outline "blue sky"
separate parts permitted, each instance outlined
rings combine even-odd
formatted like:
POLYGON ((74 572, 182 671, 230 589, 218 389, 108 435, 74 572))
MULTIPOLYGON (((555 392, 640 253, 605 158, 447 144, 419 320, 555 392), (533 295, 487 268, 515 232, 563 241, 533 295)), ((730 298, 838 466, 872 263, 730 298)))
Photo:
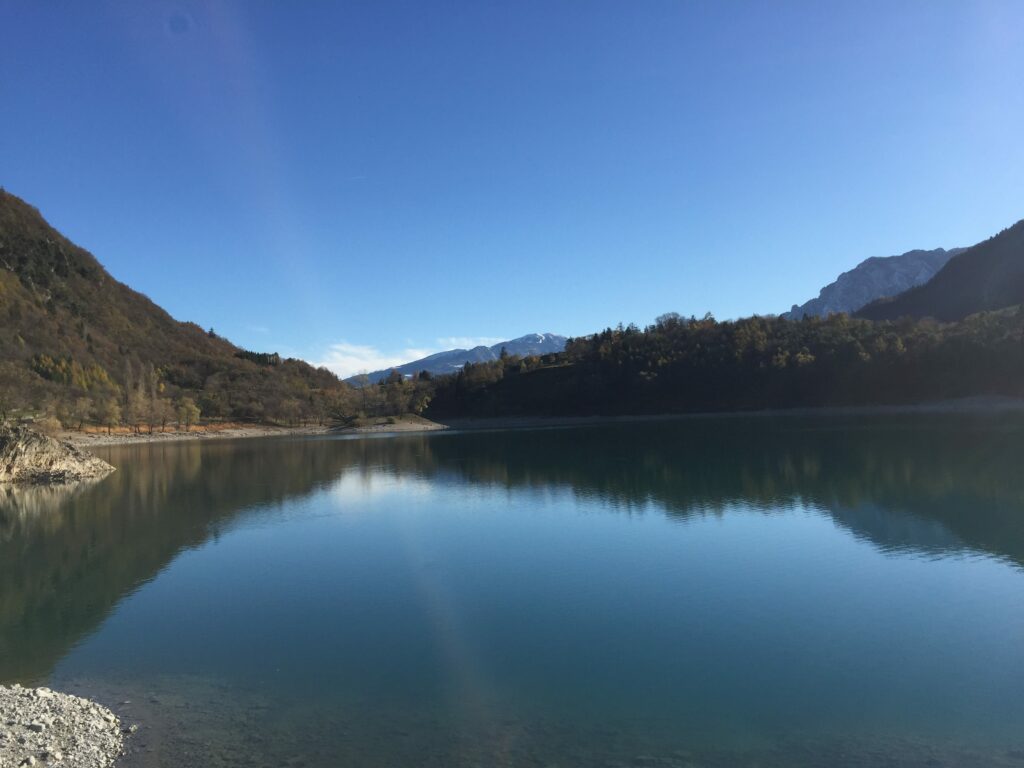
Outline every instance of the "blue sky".
POLYGON ((213 328, 241 345, 329 363, 341 373, 385 365, 459 343, 507 338, 538 330, 578 336, 620 322, 644 324, 666 310, 729 317, 783 311, 868 256, 972 244, 1024 217, 1024 10, 1022 2, 707 2, 556 0, 489 2, 153 2, 85 3, 0 0, 0 184, 38 206, 53 225, 94 253, 117 278, 142 291, 177 316, 213 328))

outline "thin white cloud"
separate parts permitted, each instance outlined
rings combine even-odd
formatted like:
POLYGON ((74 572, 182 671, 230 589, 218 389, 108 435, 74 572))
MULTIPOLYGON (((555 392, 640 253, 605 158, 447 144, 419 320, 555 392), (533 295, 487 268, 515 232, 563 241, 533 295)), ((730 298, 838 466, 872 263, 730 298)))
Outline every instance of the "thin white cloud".
POLYGON ((330 346, 315 365, 328 368, 342 378, 346 378, 362 372, 369 372, 386 369, 422 358, 437 350, 409 348, 392 353, 385 352, 369 345, 359 345, 341 341, 330 346))
POLYGON ((500 337, 488 337, 484 336, 476 337, 456 337, 441 337, 436 340, 439 347, 443 349, 470 349, 479 346, 492 346, 498 343, 507 340, 500 337))

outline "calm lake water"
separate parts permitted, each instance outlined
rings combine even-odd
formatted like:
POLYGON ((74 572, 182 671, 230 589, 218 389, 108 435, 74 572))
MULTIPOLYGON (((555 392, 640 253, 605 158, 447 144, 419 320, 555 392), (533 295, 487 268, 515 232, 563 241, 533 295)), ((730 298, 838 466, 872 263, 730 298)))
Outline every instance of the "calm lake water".
POLYGON ((766 418, 704 419, 563 429, 351 439, 315 438, 149 445, 102 450, 119 471, 96 485, 69 490, 0 491, 0 681, 45 684, 97 698, 139 727, 123 764, 130 768, 212 766, 863 766, 1024 765, 1024 423, 1003 417, 932 417, 876 419, 766 418))

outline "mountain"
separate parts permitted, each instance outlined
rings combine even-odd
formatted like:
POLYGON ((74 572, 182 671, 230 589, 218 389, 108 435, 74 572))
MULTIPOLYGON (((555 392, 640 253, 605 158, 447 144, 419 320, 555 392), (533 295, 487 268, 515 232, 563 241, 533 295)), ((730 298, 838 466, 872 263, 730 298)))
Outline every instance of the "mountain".
POLYGON ((798 320, 806 316, 825 316, 836 313, 852 313, 878 299, 895 296, 909 289, 927 282, 954 256, 966 250, 960 247, 948 250, 940 248, 933 250, 913 250, 897 256, 868 258, 853 269, 843 273, 833 282, 821 289, 819 296, 801 305, 795 305, 782 317, 798 320))
MULTIPOLYGON (((468 362, 477 363, 497 360, 504 348, 508 354, 521 357, 536 356, 563 352, 566 342, 566 337, 548 333, 540 333, 527 335, 490 346, 478 346, 471 349, 457 349, 440 352, 396 367, 372 372, 367 375, 371 383, 380 382, 394 369, 405 376, 411 376, 425 370, 435 375, 454 373, 468 362)), ((351 383, 356 383, 362 378, 357 376, 345 380, 351 383)))
POLYGON ((277 355, 249 353, 195 324, 177 321, 148 298, 114 279, 91 253, 75 245, 47 223, 38 210, 16 196, 0 189, 0 420, 10 411, 65 413, 74 406, 93 410, 112 401, 111 414, 121 408, 127 417, 132 393, 139 391, 147 399, 165 405, 185 395, 198 401, 204 414, 211 417, 284 420, 304 418, 317 394, 345 386, 331 373, 296 360, 281 360, 277 355))
POLYGON ((857 316, 873 320, 890 320, 906 316, 915 317, 931 317, 941 321, 955 321, 981 311, 995 310, 1024 303, 1024 219, 987 240, 956 255, 928 282, 890 299, 876 301, 861 309, 857 316))

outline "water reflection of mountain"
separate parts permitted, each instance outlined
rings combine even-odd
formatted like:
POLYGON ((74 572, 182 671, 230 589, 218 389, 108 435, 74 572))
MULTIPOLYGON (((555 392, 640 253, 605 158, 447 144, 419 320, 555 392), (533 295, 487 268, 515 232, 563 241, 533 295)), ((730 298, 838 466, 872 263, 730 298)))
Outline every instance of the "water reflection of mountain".
POLYGON ((1024 478, 1016 465, 1024 447, 1024 424, 1007 423, 984 417, 932 416, 875 419, 771 418, 702 419, 586 429, 435 436, 422 451, 405 453, 410 463, 395 469, 426 474, 451 473, 468 481, 517 488, 563 486, 582 496, 597 497, 624 510, 643 509, 650 501, 681 520, 698 514, 717 514, 736 505, 772 512, 795 505, 810 506, 829 513, 836 523, 885 550, 915 550, 936 554, 973 549, 1024 565, 1024 478))
POLYGON ((96 485, 65 491, 0 495, 0 680, 32 680, 44 676, 69 647, 96 628, 121 598, 159 573, 182 549, 198 546, 249 514, 328 487, 345 473, 408 475, 440 483, 455 482, 528 491, 559 487, 626 512, 649 510, 652 504, 678 519, 723 512, 736 505, 773 512, 801 504, 825 511, 840 525, 883 549, 941 554, 973 549, 1024 565, 1024 481, 1015 464, 1024 447, 1024 432, 1006 424, 933 417, 874 423, 787 418, 693 420, 562 430, 420 435, 391 439, 212 442, 140 446, 111 453, 110 459, 121 469, 96 485))
POLYGON ((848 530, 859 539, 870 542, 886 552, 915 552, 937 555, 950 554, 966 550, 970 547, 942 522, 894 509, 887 509, 875 504, 862 504, 854 508, 838 506, 827 510, 835 523, 848 530))

